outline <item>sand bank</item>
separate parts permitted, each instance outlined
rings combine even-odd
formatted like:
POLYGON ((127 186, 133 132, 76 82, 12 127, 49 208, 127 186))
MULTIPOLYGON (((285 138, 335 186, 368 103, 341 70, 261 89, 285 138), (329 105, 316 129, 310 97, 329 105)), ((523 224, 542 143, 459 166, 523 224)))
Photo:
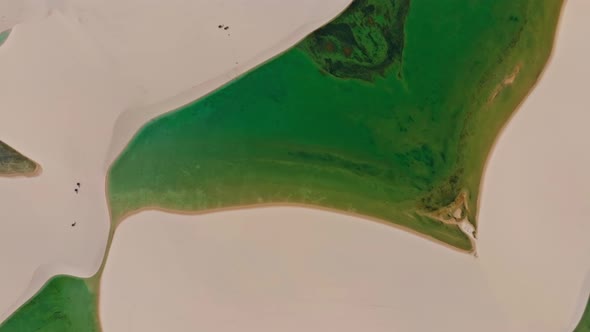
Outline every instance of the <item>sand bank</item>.
POLYGON ((494 294, 503 304, 514 320, 520 323, 520 331, 569 331, 574 310, 581 314, 587 300, 589 285, 584 285, 590 264, 590 222, 588 211, 590 204, 590 154, 589 148, 590 136, 587 125, 590 121, 587 79, 590 74, 590 47, 584 40, 589 27, 586 17, 590 14, 590 3, 583 0, 569 0, 565 5, 559 26, 553 55, 539 83, 504 130, 491 155, 484 178, 481 195, 479 239, 478 246, 482 265, 494 288, 494 294))
POLYGON ((146 211, 131 217, 117 229, 102 280, 100 310, 104 330, 110 332, 123 331, 192 330, 229 331, 239 329, 245 331, 359 331, 429 331, 434 324, 441 331, 511 331, 501 307, 489 293, 487 281, 474 257, 443 248, 439 245, 388 226, 330 212, 291 207, 270 207, 240 211, 230 211, 198 216, 173 215, 157 211, 146 211), (486 330, 480 329, 481 321, 487 321, 486 330), (449 305, 451 298, 456 304, 449 305))
POLYGON ((590 195, 590 154, 587 149, 590 136, 586 126, 590 119, 585 81, 590 74, 590 48, 585 41, 590 3, 583 0, 570 0, 565 6, 553 56, 543 78, 502 134, 489 161, 483 183, 478 232, 479 259, 456 253, 393 228, 347 216, 303 209, 281 208, 223 212, 198 216, 185 216, 146 211, 132 216, 117 230, 102 282, 100 308, 103 325, 107 331, 211 330, 221 331, 238 329, 248 331, 286 330, 399 331, 458 331, 571 332, 585 305, 590 287, 588 268, 590 261, 590 226, 587 208, 590 195))
POLYGON ((0 177, 8 178, 33 177, 39 176, 42 172, 42 168, 40 165, 36 164, 35 163, 35 167, 32 171, 24 173, 0 173, 0 177))
POLYGON ((0 107, 0 133, 14 148, 43 165, 43 174, 34 178, 0 178, 0 199, 4 207, 0 211, 0 262, 4 268, 0 283, 0 322, 39 289, 54 274, 70 274, 83 277, 94 274, 102 261, 109 230, 108 212, 104 190, 107 167, 119 152, 108 152, 113 131, 120 151, 145 121, 199 97, 265 60, 269 53, 275 54, 290 47, 299 38, 312 31, 344 9, 349 1, 339 0, 319 3, 309 0, 301 2, 279 1, 207 1, 203 2, 171 1, 31 1, 21 3, 3 1, 0 5, 12 4, 11 20, 5 27, 13 27, 11 34, 0 49, 1 90, 0 107), (126 110, 133 110, 134 123, 115 124, 126 110), (143 106, 183 93, 183 99, 170 99, 165 103, 144 110, 143 106), (74 192, 76 182, 81 182, 80 194, 74 192), (219 24, 230 25, 228 30, 218 29, 219 24))

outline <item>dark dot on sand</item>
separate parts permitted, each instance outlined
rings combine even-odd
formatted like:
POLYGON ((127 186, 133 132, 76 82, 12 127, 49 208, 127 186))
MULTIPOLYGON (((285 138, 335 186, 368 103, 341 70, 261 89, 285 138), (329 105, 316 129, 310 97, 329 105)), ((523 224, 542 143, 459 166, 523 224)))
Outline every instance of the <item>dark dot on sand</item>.
POLYGON ((229 28, 229 26, 227 26, 223 29, 226 30, 230 29, 229 28))

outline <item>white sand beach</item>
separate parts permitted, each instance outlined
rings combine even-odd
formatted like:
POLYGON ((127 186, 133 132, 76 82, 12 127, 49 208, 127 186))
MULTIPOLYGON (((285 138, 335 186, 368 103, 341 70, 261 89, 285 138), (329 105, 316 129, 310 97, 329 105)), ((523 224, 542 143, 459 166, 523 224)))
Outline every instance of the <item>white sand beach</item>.
POLYGON ((172 110, 218 87, 273 55, 280 53, 343 10, 350 0, 312 1, 264 1, 248 2, 244 0, 210 1, 137 1, 36 0, 18 1, 0 0, 0 9, 4 16, 0 22, 0 31, 12 28, 12 32, 0 49, 0 139, 40 164, 44 171, 36 178, 0 178, 0 263, 3 267, 0 283, 0 322, 29 298, 54 274, 68 274, 85 277, 95 274, 103 258, 109 227, 109 221, 104 188, 106 169, 139 128, 153 117, 172 110), (76 182, 82 182, 79 194, 74 193, 76 182), (218 29, 219 24, 229 25, 229 30, 218 29))
POLYGON ((102 281, 100 311, 105 332, 166 330, 247 331, 402 331, 406 332, 443 331, 571 332, 581 315, 590 291, 590 224, 587 210, 590 205, 590 154, 588 150, 590 114, 586 80, 590 75, 590 48, 586 41, 590 1, 569 0, 565 6, 552 59, 539 84, 503 132, 488 163, 481 196, 478 238, 479 258, 457 253, 392 227, 334 213, 289 207, 225 212, 198 216, 177 215, 154 211, 146 211, 132 216, 120 226, 115 236, 102 281))

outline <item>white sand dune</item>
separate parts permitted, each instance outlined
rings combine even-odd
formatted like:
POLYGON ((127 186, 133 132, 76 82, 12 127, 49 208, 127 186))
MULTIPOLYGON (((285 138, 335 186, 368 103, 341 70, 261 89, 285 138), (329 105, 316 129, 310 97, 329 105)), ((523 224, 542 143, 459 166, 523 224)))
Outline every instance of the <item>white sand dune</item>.
POLYGON ((0 263, 3 267, 0 277, 0 322, 29 298, 54 274, 89 276, 95 273, 102 261, 108 233, 109 221, 104 188, 107 167, 138 129, 149 119, 199 97, 270 57, 290 47, 293 43, 332 18, 346 7, 350 0, 312 1, 177 1, 142 1, 134 0, 100 1, 78 0, 52 1, 28 0, 24 2, 0 0, 0 9, 5 17, 0 22, 0 31, 13 27, 12 33, 0 49, 0 138, 41 165, 44 173, 34 178, 0 178, 0 263), (80 194, 74 192, 75 182, 82 182, 80 194), (230 25, 229 30, 218 29, 219 24, 230 25))
POLYGON ((125 331, 199 330, 214 331, 353 331, 554 332, 571 332, 579 319, 590 291, 590 226, 588 210, 590 206, 590 132, 586 128, 590 118, 586 79, 590 76, 590 46, 586 42, 590 1, 569 0, 565 7, 553 57, 540 83, 502 134, 488 163, 481 199, 478 259, 459 254, 399 230, 351 217, 304 209, 278 208, 225 212, 201 216, 183 216, 151 211, 132 216, 118 228, 102 281, 100 311, 105 330, 110 332, 125 331))

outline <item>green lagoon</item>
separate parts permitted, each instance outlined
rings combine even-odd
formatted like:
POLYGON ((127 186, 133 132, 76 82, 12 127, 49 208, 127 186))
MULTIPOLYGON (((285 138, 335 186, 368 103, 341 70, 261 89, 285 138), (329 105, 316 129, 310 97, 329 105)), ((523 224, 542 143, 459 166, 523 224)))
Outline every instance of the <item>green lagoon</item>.
POLYGON ((109 171, 109 195, 114 222, 119 221, 127 214, 147 206, 185 211, 206 211, 221 208, 273 203, 296 203, 354 213, 401 226, 462 250, 472 250, 470 240, 453 224, 446 224, 431 215, 450 211, 456 198, 463 193, 468 197, 462 213, 477 227, 477 204, 480 182, 487 157, 500 130, 533 87, 548 60, 562 0, 431 1, 383 0, 357 0, 337 19, 313 33, 293 48, 202 99, 152 121, 139 132, 109 171))

